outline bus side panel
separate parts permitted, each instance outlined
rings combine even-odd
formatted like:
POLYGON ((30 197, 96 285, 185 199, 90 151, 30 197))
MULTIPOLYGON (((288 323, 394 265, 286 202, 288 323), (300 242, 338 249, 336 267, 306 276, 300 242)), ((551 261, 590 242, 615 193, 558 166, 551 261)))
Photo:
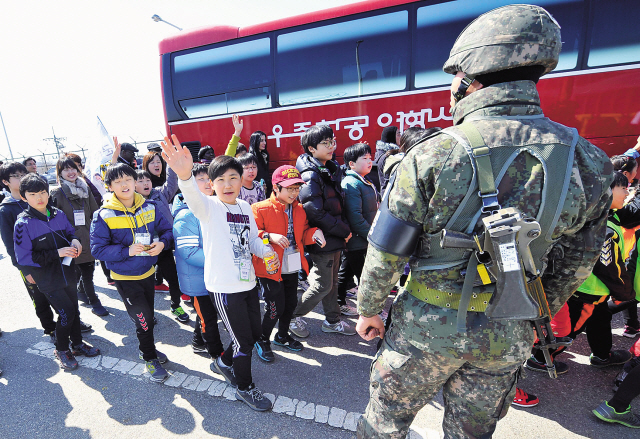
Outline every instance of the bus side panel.
MULTIPOLYGON (((303 152, 300 143, 300 137, 307 128, 314 124, 327 123, 333 128, 338 147, 336 153, 338 157, 342 156, 345 148, 359 142, 367 141, 374 151, 376 142, 385 126, 394 125, 403 130, 411 126, 436 127, 446 127, 452 125, 452 118, 449 112, 450 91, 439 89, 380 97, 374 97, 333 103, 311 104, 305 107, 285 108, 270 110, 260 113, 250 113, 240 116, 244 121, 244 130, 241 141, 247 145, 251 132, 259 130, 267 133, 267 147, 270 154, 272 170, 282 164, 294 164, 297 157, 303 152)), ((539 87, 543 111, 548 118, 565 125, 578 128, 580 134, 605 150, 610 155, 620 154, 635 144, 635 140, 640 134, 640 110, 637 104, 640 100, 632 78, 638 78, 639 68, 601 73, 561 76, 540 80, 539 87)), ((182 141, 201 141, 202 145, 212 145, 217 155, 223 154, 233 131, 230 114, 212 120, 196 121, 173 125, 169 128, 182 141)))

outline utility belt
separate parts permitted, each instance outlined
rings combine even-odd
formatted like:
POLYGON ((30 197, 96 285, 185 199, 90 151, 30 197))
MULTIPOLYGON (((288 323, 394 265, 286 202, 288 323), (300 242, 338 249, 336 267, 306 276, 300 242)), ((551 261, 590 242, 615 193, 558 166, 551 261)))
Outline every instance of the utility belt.
MULTIPOLYGON (((406 290, 415 298, 429 304, 444 308, 458 310, 461 297, 461 293, 447 292, 429 288, 421 284, 411 276, 407 281, 406 290)), ((486 309, 492 296, 492 293, 472 293, 471 299, 467 308, 468 312, 485 312, 486 309)))

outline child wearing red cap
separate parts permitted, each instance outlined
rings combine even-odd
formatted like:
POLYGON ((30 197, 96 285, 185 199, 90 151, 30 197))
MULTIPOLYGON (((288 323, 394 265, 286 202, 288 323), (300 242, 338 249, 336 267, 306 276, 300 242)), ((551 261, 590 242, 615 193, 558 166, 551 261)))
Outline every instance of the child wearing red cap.
POLYGON ((273 192, 270 199, 253 204, 252 209, 260 237, 267 238, 278 255, 281 265, 276 273, 269 275, 263 260, 254 255, 253 262, 255 271, 263 290, 263 297, 265 301, 265 313, 262 323, 262 337, 254 344, 258 355, 263 361, 271 362, 275 359, 271 347, 270 338, 275 325, 279 320, 278 331, 274 338, 274 344, 293 351, 300 351, 303 347, 301 343, 290 336, 289 327, 297 303, 298 271, 302 268, 308 273, 309 269, 302 246, 316 243, 322 247, 326 244, 322 230, 309 226, 305 211, 297 199, 301 187, 304 183, 298 170, 294 166, 284 165, 276 169, 272 176, 273 192))

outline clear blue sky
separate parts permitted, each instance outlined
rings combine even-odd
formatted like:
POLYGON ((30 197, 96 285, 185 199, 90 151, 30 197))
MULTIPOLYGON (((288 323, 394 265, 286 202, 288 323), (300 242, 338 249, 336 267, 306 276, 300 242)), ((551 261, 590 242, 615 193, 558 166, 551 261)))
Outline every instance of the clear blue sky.
MULTIPOLYGON (((151 15, 158 14, 165 20, 185 29, 216 24, 243 26, 355 2, 347 0, 137 0, 81 0, 22 0, 18 1, 2 1, 0 5, 2 53, 2 66, 0 70, 0 108, 14 156, 41 154, 37 151, 54 152, 53 144, 42 140, 52 136, 52 126, 57 136, 66 137, 65 144, 70 151, 91 145, 96 134, 96 115, 100 118, 111 135, 116 135, 122 141, 147 141, 157 139, 165 132, 160 93, 158 41, 180 31, 166 24, 153 22, 151 15)), ((0 131, 0 160, 10 155, 4 133, 0 131)))

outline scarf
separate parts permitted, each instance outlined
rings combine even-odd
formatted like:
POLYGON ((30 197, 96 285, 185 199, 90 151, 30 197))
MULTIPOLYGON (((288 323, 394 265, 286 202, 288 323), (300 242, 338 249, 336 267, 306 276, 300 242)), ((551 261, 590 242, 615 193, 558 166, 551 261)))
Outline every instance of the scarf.
POLYGON ((66 186, 69 190, 71 194, 76 196, 80 198, 84 198, 85 199, 89 197, 89 188, 87 184, 81 176, 77 176, 79 177, 73 183, 63 179, 60 180, 62 184, 66 186))

